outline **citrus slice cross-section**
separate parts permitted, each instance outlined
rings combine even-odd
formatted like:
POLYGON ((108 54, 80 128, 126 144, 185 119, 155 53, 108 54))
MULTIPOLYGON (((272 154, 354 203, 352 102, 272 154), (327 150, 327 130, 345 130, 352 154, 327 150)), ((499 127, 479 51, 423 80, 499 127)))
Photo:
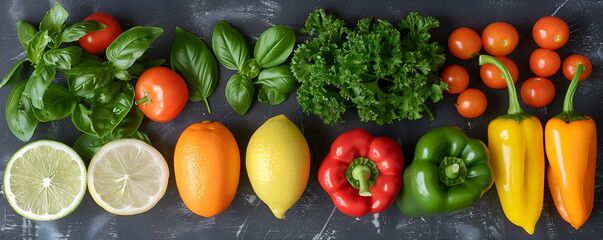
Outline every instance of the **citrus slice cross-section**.
POLYGON ((142 141, 134 139, 122 139, 109 142, 99 150, 91 160, 88 170, 88 187, 91 195, 97 204, 109 212, 119 215, 131 215, 145 212, 154 207, 159 200, 164 196, 168 184, 169 172, 168 166, 163 156, 152 146, 142 141))
POLYGON ((59 142, 46 140, 40 140, 28 144, 17 151, 8 162, 4 174, 4 192, 9 203, 17 213, 27 218, 34 220, 46 221, 59 219, 66 216, 75 210, 81 202, 86 191, 86 169, 82 160, 73 149, 59 142))

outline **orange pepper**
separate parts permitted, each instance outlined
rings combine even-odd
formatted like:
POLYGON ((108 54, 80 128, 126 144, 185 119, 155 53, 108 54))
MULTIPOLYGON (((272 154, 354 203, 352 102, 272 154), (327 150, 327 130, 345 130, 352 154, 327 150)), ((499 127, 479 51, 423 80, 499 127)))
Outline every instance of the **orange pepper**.
POLYGON ((577 88, 580 75, 585 69, 582 64, 578 64, 575 75, 569 88, 564 101, 563 111, 558 115, 548 121, 545 128, 545 145, 547 157, 550 164, 548 168, 548 182, 550 191, 557 209, 563 219, 569 223, 576 229, 580 228, 586 221, 592 212, 594 199, 595 171, 597 152, 597 137, 596 124, 592 118, 580 115, 575 112, 573 106, 573 96, 577 88))

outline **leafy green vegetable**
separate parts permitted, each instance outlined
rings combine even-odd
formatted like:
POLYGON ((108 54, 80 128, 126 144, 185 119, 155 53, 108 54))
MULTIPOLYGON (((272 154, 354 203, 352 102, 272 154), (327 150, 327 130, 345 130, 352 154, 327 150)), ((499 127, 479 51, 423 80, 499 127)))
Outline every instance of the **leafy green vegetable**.
POLYGON ((80 47, 73 46, 64 48, 54 49, 47 51, 43 55, 43 62, 47 65, 59 69, 70 69, 78 64, 80 61, 82 50, 80 47))
POLYGON ((208 98, 214 91, 217 86, 218 79, 218 66, 214 55, 200 39, 194 35, 180 28, 176 28, 176 36, 172 46, 170 55, 172 68, 183 76, 188 85, 189 93, 189 99, 192 101, 204 101, 209 113, 212 113, 208 102, 208 98))
POLYGON ((244 78, 240 74, 235 74, 227 82, 225 92, 227 101, 232 108, 240 115, 244 115, 247 111, 251 105, 253 98, 254 88, 251 80, 244 78))
POLYGON ((34 107, 40 109, 44 107, 43 97, 46 90, 53 80, 56 74, 56 70, 53 68, 42 64, 38 65, 27 82, 25 89, 23 93, 26 97, 30 98, 34 107))
POLYGON ((51 48, 57 48, 61 43, 61 32, 64 27, 64 24, 69 15, 67 11, 56 1, 55 4, 49 11, 48 10, 40 23, 39 27, 40 31, 47 31, 51 41, 53 43, 51 48))
POLYGON ((109 84, 95 91, 91 109, 90 118, 92 122, 92 127, 99 137, 104 137, 113 131, 120 123, 128 113, 134 102, 134 88, 127 82, 117 81, 109 84))
POLYGON ((91 102, 96 89, 103 87, 113 81, 113 76, 109 69, 103 66, 103 64, 92 60, 84 59, 81 63, 72 69, 65 71, 67 74, 67 83, 70 90, 79 97, 84 98, 85 101, 91 102))
POLYGON ((34 115, 30 99, 22 95, 25 88, 26 82, 22 81, 15 86, 11 91, 6 102, 5 113, 7 123, 9 128, 14 135, 22 141, 29 141, 31 138, 39 122, 34 115))
POLYGON ((70 42, 76 41, 90 32, 102 30, 106 28, 105 25, 97 21, 92 20, 88 20, 82 22, 76 23, 69 27, 64 30, 62 34, 61 41, 65 43, 70 42))
POLYGON ((263 32, 258 39, 254 49, 254 56, 263 68, 268 68, 276 66, 283 63, 288 58, 292 51, 296 40, 295 35, 292 29, 285 26, 276 25, 263 32))
POLYGON ((77 106, 73 111, 71 118, 72 122, 77 129, 82 132, 91 135, 95 135, 96 137, 96 133, 94 130, 92 126, 92 121, 90 117, 91 113, 91 112, 85 105, 80 103, 77 106))
POLYGON ((26 55, 29 61, 30 61, 35 64, 38 64, 41 60, 43 54, 46 47, 50 41, 50 39, 47 31, 38 31, 30 41, 26 50, 26 55))
POLYGON ((22 71, 23 70, 23 66, 27 59, 23 59, 19 61, 6 73, 6 74, 0 83, 0 88, 6 86, 12 85, 18 81, 22 71))
POLYGON ((152 145, 152 143, 149 138, 146 134, 140 131, 136 131, 135 133, 130 136, 130 138, 141 140, 149 144, 150 145, 152 145))
POLYGON ((31 41, 37 32, 37 30, 35 27, 28 23, 23 21, 19 21, 18 23, 17 21, 17 31, 19 40, 25 50, 28 49, 29 42, 31 41))
POLYGON ((345 27, 343 21, 319 8, 309 16, 300 32, 310 34, 316 34, 314 38, 306 41, 295 50, 291 65, 291 71, 301 84, 297 91, 298 102, 306 114, 318 114, 325 123, 331 125, 343 122, 342 115, 348 108, 356 107, 361 121, 373 121, 379 124, 390 123, 396 120, 421 118, 423 110, 429 112, 424 103, 428 100, 436 102, 442 99, 442 90, 448 86, 439 80, 437 69, 445 60, 442 46, 435 42, 430 42, 429 30, 440 26, 436 18, 420 16, 415 11, 400 21, 399 28, 384 20, 361 19, 354 28, 345 27))
POLYGON ((247 60, 243 65, 239 71, 239 74, 243 77, 248 79, 252 79, 256 77, 262 69, 262 68, 259 62, 254 58, 247 60))
POLYGON ((255 84, 260 84, 271 88, 283 93, 290 93, 293 89, 295 87, 296 81, 293 77, 289 65, 281 65, 278 66, 262 70, 258 77, 258 81, 255 82, 255 84))
POLYGON ((276 105, 281 103, 288 98, 289 94, 290 93, 284 93, 274 88, 265 85, 260 88, 258 95, 258 101, 261 102, 273 105, 276 105))
POLYGON ((60 119, 64 118, 68 116, 72 113, 76 106, 78 102, 78 98, 74 95, 66 88, 56 84, 51 84, 46 90, 43 99, 44 104, 44 108, 40 109, 33 108, 35 117, 41 122, 46 122, 60 119))
POLYGON ((215 26, 212 37, 212 47, 215 54, 220 63, 230 70, 236 70, 241 69, 242 65, 249 59, 249 50, 247 44, 241 34, 225 22, 219 21, 215 26))
POLYGON ((107 48, 106 53, 107 58, 116 69, 127 69, 132 66, 137 59, 141 57, 144 53, 154 41, 158 37, 163 33, 163 29, 155 27, 148 27, 136 26, 120 34, 107 48))

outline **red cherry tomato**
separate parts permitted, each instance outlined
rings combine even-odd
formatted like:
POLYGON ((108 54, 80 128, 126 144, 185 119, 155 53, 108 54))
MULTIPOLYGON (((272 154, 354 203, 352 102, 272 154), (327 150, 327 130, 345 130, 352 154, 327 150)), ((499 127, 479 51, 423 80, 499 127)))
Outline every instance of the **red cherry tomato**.
POLYGON ((582 81, 587 78, 589 77, 592 72, 592 64, 590 60, 584 56, 578 54, 574 54, 565 59, 562 66, 564 75, 568 80, 572 80, 574 75, 574 69, 577 65, 579 63, 583 64, 585 68, 585 70, 581 75, 579 80, 582 81))
POLYGON ((478 54, 481 49, 482 45, 481 39, 478 33, 472 29, 466 27, 462 27, 453 31, 450 36, 448 40, 448 48, 451 53, 456 57, 460 59, 466 60, 471 58, 478 54))
POLYGON ((487 99, 484 93, 476 88, 470 88, 465 90, 458 96, 457 101, 456 108, 460 115, 467 118, 474 118, 479 116, 485 112, 487 105, 487 99))
POLYGON ((558 49, 567 43, 569 36, 569 28, 566 22, 556 17, 551 16, 547 16, 540 19, 533 25, 532 33, 534 40, 538 46, 545 49, 554 50, 558 49))
POLYGON ((505 56, 509 54, 514 50, 518 43, 519 39, 519 35, 516 29, 511 25, 507 23, 503 22, 495 22, 490 24, 486 27, 482 33, 482 44, 485 50, 490 54, 494 56, 505 56))
POLYGON ((542 77, 534 77, 527 80, 521 85, 520 94, 523 101, 528 105, 535 108, 543 107, 551 103, 555 96, 555 87, 553 83, 549 79, 542 77))
POLYGON ((461 66, 457 65, 451 65, 446 67, 442 73, 441 78, 442 81, 448 84, 449 89, 445 91, 452 94, 457 94, 461 92, 466 89, 469 83, 469 75, 465 68, 461 66))
POLYGON ((535 75, 542 77, 549 77, 555 74, 559 69, 561 65, 561 61, 560 57, 556 52, 552 50, 548 50, 540 48, 535 50, 531 55, 529 61, 530 68, 535 75))
POLYGON ((162 67, 154 67, 145 71, 138 80, 135 89, 135 96, 136 104, 147 117, 152 120, 158 122, 166 122, 172 120, 179 114, 186 104, 188 99, 188 87, 182 77, 175 72, 168 68, 162 67))
POLYGON ((105 29, 98 31, 91 32, 82 37, 78 41, 80 46, 87 52, 93 54, 98 54, 106 50, 106 49, 113 41, 118 36, 122 33, 121 27, 117 21, 114 17, 108 14, 104 13, 95 13, 83 20, 94 20, 104 24, 106 27, 105 29))
MULTIPOLYGON (((480 75, 483 82, 490 88, 499 89, 507 87, 505 80, 502 75, 498 68, 491 64, 486 64, 480 67, 480 75)), ((499 60, 506 66, 510 73, 514 83, 517 82, 518 76, 518 68, 516 64, 510 59, 506 57, 495 57, 499 60)))

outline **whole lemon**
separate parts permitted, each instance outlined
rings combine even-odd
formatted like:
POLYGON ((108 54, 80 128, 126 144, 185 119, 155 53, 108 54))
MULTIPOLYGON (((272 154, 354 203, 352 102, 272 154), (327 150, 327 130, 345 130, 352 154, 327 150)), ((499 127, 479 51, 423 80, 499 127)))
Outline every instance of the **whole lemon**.
POLYGON ((294 123, 289 120, 286 116, 281 114, 268 120, 254 132, 250 140, 247 148, 246 157, 246 165, 247 171, 252 187, 259 198, 266 203, 276 217, 280 219, 284 218, 285 212, 295 204, 305 190, 308 180, 310 168, 310 154, 308 145, 303 135, 294 123))

